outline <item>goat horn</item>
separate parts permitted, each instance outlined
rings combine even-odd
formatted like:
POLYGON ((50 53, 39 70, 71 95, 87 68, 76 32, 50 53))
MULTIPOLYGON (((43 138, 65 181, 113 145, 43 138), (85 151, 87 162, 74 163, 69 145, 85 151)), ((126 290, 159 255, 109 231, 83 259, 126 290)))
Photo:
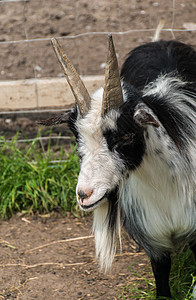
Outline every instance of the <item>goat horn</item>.
POLYGON ((122 89, 121 85, 119 72, 118 63, 114 46, 113 42, 112 35, 110 35, 108 41, 109 39, 108 53, 106 65, 105 70, 105 80, 103 96, 102 107, 102 116, 103 116, 112 109, 117 109, 124 102, 123 99, 122 89))
POLYGON ((90 107, 91 98, 84 84, 79 75, 67 56, 64 54, 62 49, 59 44, 55 38, 52 38, 51 42, 59 62, 62 68, 68 83, 72 91, 79 109, 82 116, 86 115, 90 107))

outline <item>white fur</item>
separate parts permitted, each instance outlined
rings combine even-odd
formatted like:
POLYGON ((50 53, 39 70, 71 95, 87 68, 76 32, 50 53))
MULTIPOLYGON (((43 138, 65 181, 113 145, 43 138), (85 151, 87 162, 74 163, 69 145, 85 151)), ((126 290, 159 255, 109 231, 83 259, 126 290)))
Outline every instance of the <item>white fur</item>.
MULTIPOLYGON (((155 128, 149 125, 147 129, 149 138, 146 141, 146 154, 140 167, 130 174, 129 178, 123 185, 121 191, 121 204, 125 213, 131 211, 131 207, 140 207, 143 213, 140 222, 141 229, 145 228, 147 232, 148 237, 152 242, 154 248, 162 248, 168 250, 175 248, 175 242, 184 235, 191 235, 196 230, 195 213, 193 206, 195 197, 196 183, 196 157, 195 140, 188 139, 188 150, 185 156, 181 155, 176 148, 174 143, 166 133, 163 127, 155 128), (160 154, 155 154, 158 150, 160 154), (159 133, 159 138, 156 134, 159 133)), ((189 101, 194 107, 196 102, 186 95, 179 93, 178 88, 183 87, 185 83, 181 79, 163 75, 154 82, 148 85, 144 91, 144 96, 154 95, 157 97, 169 97, 168 101, 177 109, 181 111, 182 115, 187 115, 190 120, 189 125, 196 137, 196 129, 195 125, 196 113, 192 109, 188 107, 184 110, 183 100, 189 101)))
POLYGON ((152 247, 156 248, 160 248, 168 250, 175 248, 175 243, 180 237, 189 233, 193 233, 196 229, 195 216, 195 212, 192 206, 194 194, 194 182, 186 173, 186 165, 179 153, 174 150, 174 152, 168 150, 168 145, 170 141, 165 140, 165 135, 161 140, 157 139, 154 127, 149 127, 148 132, 150 139, 146 139, 147 148, 147 152, 140 167, 133 172, 123 186, 121 192, 121 204, 125 213, 131 212, 131 207, 136 210, 138 206, 143 213, 141 219, 137 221, 140 222, 141 230, 145 229, 148 239, 152 241, 152 247), (154 151, 159 148, 163 154, 157 155, 154 151), (168 162, 172 162, 173 166, 169 166, 168 162))
MULTIPOLYGON (((76 194, 80 190, 93 190, 93 195, 82 203, 87 206, 94 204, 93 208, 94 212, 93 232, 95 236, 96 256, 100 263, 100 268, 106 271, 110 268, 116 251, 116 243, 117 237, 120 242, 120 232, 121 228, 120 223, 120 209, 118 212, 116 226, 112 234, 108 229, 108 221, 107 217, 108 211, 108 203, 107 198, 103 198, 101 203, 95 204, 100 199, 118 183, 121 177, 121 172, 124 168, 123 162, 121 160, 116 154, 111 154, 108 149, 107 145, 102 133, 104 128, 108 128, 114 129, 116 125, 116 119, 119 113, 115 111, 111 111, 107 117, 103 119, 101 116, 101 110, 103 90, 102 88, 92 95, 91 108, 86 117, 77 121, 77 126, 80 136, 79 148, 78 150, 81 155, 82 153, 82 162, 76 190, 76 194)), ((81 204, 78 198, 79 205, 81 204)))
MULTIPOLYGON (((111 154, 107 147, 107 144, 103 136, 102 131, 104 127, 111 128, 115 126, 118 113, 114 111, 110 113, 110 117, 103 119, 101 116, 102 89, 97 94, 92 95, 91 108, 85 118, 79 119, 76 124, 80 137, 80 141, 78 147, 78 151, 82 156, 82 160, 79 177, 78 176, 77 192, 81 190, 84 191, 93 191, 92 195, 87 199, 84 200, 83 205, 91 207, 93 205, 93 210, 95 207, 97 202, 109 191, 114 188, 119 181, 123 168, 123 163, 115 153, 111 154)), ((78 198, 79 205, 81 205, 80 201, 78 198)))
POLYGON ((101 270, 103 269, 106 271, 110 268, 113 261, 114 256, 116 252, 116 241, 118 237, 121 245, 121 236, 120 215, 120 210, 118 210, 117 220, 116 225, 114 232, 108 231, 108 221, 107 217, 108 209, 108 202, 106 202, 102 204, 94 211, 94 215, 93 230, 95 236, 95 240, 96 256, 99 261, 101 270))
MULTIPOLYGON (((188 125, 193 133, 195 132, 196 137, 196 128, 195 124, 196 116, 196 100, 189 96, 193 95, 189 92, 185 93, 179 92, 179 88, 183 87, 186 83, 182 79, 178 77, 174 77, 175 74, 171 74, 161 75, 153 82, 146 86, 143 91, 143 95, 146 96, 154 95, 158 98, 160 97, 164 97, 168 98, 168 102, 172 103, 173 107, 174 107, 182 113, 182 119, 184 115, 191 120, 188 125), (186 106, 186 110, 183 101, 186 100, 194 109, 190 107, 186 106)), ((189 171, 191 172, 191 176, 194 177, 194 182, 196 182, 196 171, 195 173, 196 165, 196 152, 195 148, 196 138, 193 140, 190 139, 186 141, 189 145, 189 159, 191 162, 192 168, 189 171)))
POLYGON ((180 78, 176 77, 171 74, 163 74, 165 75, 160 75, 156 80, 150 83, 144 88, 143 93, 144 96, 155 95, 159 97, 164 97, 168 95, 171 96, 170 92, 173 91, 175 91, 175 88, 179 87, 183 86, 182 87, 186 85, 186 82, 182 81, 180 78))

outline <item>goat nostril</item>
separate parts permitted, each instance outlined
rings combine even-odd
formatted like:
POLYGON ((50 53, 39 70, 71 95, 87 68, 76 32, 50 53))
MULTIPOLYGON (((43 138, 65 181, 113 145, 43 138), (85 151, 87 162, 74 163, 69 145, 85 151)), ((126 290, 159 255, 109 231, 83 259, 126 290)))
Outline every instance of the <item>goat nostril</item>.
POLYGON ((86 198, 87 198, 87 194, 80 190, 78 193, 78 195, 82 200, 86 198))
POLYGON ((85 191, 80 190, 79 192, 78 190, 78 195, 82 202, 86 199, 90 197, 92 195, 93 191, 83 192, 85 191))

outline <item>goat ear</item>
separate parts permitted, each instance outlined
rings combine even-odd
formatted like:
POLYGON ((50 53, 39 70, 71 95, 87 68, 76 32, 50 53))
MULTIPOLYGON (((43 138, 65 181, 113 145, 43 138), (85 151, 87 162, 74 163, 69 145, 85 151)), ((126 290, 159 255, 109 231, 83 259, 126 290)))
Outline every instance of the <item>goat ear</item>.
POLYGON ((43 120, 42 120, 35 122, 39 125, 51 126, 60 124, 68 122, 69 116, 69 112, 65 112, 65 113, 55 115, 50 118, 43 120))
POLYGON ((134 119, 139 125, 143 127, 149 125, 151 125, 155 127, 159 127, 160 125, 160 124, 155 118, 148 107, 144 105, 138 105, 136 108, 134 115, 134 119))

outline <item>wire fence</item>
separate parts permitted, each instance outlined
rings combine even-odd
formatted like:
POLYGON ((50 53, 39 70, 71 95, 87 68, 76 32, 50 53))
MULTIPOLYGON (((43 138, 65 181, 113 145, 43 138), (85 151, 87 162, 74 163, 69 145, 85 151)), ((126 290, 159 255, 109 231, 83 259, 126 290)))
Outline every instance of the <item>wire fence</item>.
MULTIPOLYGON (((179 39, 194 45, 194 35, 196 30, 195 15, 196 3, 192 0, 167 0, 147 1, 127 0, 117 1, 103 0, 105 1, 65 0, 56 1, 50 0, 41 2, 37 0, 0 0, 0 21, 2 25, 2 33, 0 37, 1 68, 0 79, 5 80, 25 79, 34 78, 35 82, 35 92, 37 99, 37 105, 36 109, 31 109, 30 114, 54 113, 58 111, 64 111, 64 108, 54 108, 50 107, 45 109, 39 106, 39 96, 36 92, 38 78, 50 77, 62 77, 50 44, 50 40, 53 36, 59 39, 68 54, 81 75, 99 75, 104 73, 104 63, 106 55, 106 36, 112 33, 114 37, 119 60, 121 64, 127 52, 136 46, 140 44, 151 40, 158 24, 161 19, 165 19, 165 25, 161 32, 161 37, 168 39, 179 39)), ((1 111, 0 114, 2 118, 9 116, 20 114, 28 115, 30 110, 22 109, 21 110, 1 111)), ((24 138, 19 142, 25 142, 24 138)), ((66 138, 62 136, 61 139, 66 138)))
MULTIPOLYGON (((108 36, 109 34, 116 35, 126 35, 132 33, 136 33, 155 32, 156 30, 156 28, 151 28, 153 29, 132 29, 125 31, 119 32, 121 31, 115 32, 117 31, 106 31, 98 32, 94 31, 90 32, 86 32, 78 34, 71 36, 64 37, 58 36, 54 38, 58 39, 67 40, 80 38, 81 37, 95 35, 93 36, 100 35, 104 35, 108 36)), ((38 38, 30 39, 18 40, 4 41, 0 42, 0 45, 10 44, 29 43, 33 42, 50 41, 52 37, 48 38, 38 38)), ((163 32, 167 32, 171 33, 172 38, 176 39, 175 38, 175 32, 184 32, 184 33, 192 31, 192 32, 196 31, 196 29, 180 29, 170 28, 166 28, 161 30, 163 32)), ((23 0, 19 0, 17 1, 21 1, 23 0)))

